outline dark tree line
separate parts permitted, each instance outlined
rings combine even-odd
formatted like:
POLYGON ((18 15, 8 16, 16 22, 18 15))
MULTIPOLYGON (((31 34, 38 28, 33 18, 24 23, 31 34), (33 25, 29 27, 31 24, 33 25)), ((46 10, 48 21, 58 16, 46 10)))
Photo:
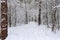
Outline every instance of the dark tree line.
MULTIPOLYGON (((50 17, 52 18, 50 19, 52 23, 51 22, 52 26, 51 27, 52 31, 55 31, 57 28, 59 31, 60 26, 59 25, 59 17, 58 8, 57 7, 55 8, 53 7, 57 6, 56 1, 57 0, 51 0, 49 6, 50 4, 50 7, 51 9, 49 14, 48 9, 48 1, 46 1, 46 13, 45 11, 46 15, 45 14, 46 18, 46 22, 48 29, 50 27, 49 24, 49 16, 48 18, 49 15, 48 14, 52 15, 50 17)), ((42 0, 39 2, 39 8, 38 21, 39 26, 40 25, 42 21, 40 20, 42 20, 41 17, 42 11, 41 13, 42 9, 41 11, 42 8, 41 7, 43 2, 41 2, 42 0)), ((43 9, 43 11, 44 11, 44 10, 43 9)))

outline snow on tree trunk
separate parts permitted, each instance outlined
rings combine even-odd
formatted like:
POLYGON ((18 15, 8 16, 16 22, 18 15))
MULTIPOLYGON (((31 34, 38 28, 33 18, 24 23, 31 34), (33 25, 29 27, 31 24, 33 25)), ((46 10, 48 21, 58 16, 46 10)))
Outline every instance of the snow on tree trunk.
MULTIPOLYGON (((52 31, 54 31, 56 27, 56 8, 52 8, 52 31)), ((56 6, 55 1, 56 0, 53 0, 52 3, 52 7, 55 6, 56 6)))
POLYGON ((47 0, 46 1, 46 17, 47 27, 49 27, 48 22, 48 11, 47 4, 47 0))
POLYGON ((1 5, 1 36, 2 40, 4 40, 7 36, 7 32, 8 22, 7 18, 8 20, 7 15, 7 0, 2 0, 0 1, 4 1, 6 2, 2 2, 1 5))

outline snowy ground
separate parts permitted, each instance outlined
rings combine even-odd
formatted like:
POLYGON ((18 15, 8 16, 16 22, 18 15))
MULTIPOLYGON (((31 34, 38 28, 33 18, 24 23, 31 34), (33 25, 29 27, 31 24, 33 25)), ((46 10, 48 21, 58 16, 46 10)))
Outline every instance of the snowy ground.
POLYGON ((38 26, 37 23, 33 22, 28 23, 30 24, 25 24, 20 26, 14 27, 9 28, 9 30, 8 34, 9 34, 7 38, 5 39, 8 40, 60 40, 60 31, 56 32, 58 33, 51 32, 51 30, 44 25, 42 25, 38 26))

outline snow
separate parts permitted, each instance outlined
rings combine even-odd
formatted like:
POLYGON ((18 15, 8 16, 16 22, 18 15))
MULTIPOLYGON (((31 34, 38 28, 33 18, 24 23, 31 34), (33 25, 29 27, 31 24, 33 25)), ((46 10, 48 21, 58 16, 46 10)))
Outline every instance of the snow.
POLYGON ((0 3, 5 2, 4 0, 0 0, 0 3))
POLYGON ((51 29, 49 27, 48 29, 46 25, 42 25, 38 26, 38 24, 34 22, 29 22, 31 23, 20 25, 22 26, 13 27, 9 28, 8 31, 8 38, 7 36, 6 40, 60 40, 60 31, 56 32, 58 33, 51 32, 51 29))
POLYGON ((60 8, 60 4, 54 7, 55 8, 60 8))

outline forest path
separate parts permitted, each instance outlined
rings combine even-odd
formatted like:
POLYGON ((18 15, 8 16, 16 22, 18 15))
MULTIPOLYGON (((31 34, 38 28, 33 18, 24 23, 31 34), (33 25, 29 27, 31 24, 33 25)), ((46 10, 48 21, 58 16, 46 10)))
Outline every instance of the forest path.
POLYGON ((42 25, 38 26, 37 23, 31 22, 29 24, 25 24, 20 26, 14 27, 9 28, 9 30, 8 34, 9 34, 6 40, 55 40, 59 40, 60 37, 57 36, 57 34, 52 33, 45 27, 47 26, 42 25), (56 38, 57 39, 55 39, 55 38, 56 38))

